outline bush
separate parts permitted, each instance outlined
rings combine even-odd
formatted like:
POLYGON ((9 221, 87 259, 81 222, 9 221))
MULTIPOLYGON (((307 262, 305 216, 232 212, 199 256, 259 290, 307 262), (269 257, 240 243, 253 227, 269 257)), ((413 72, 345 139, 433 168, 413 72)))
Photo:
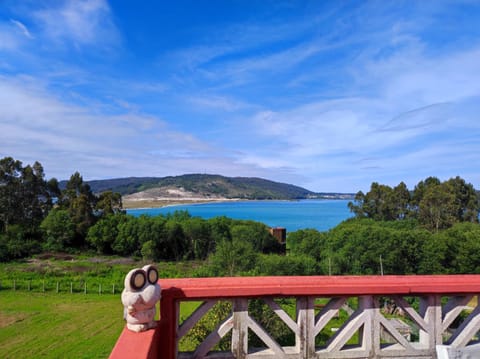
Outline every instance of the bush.
POLYGON ((296 275, 310 275, 319 274, 317 267, 317 264, 314 258, 304 254, 300 254, 295 256, 285 256, 273 254, 268 255, 261 255, 258 259, 256 269, 256 274, 259 275, 281 276, 296 275))

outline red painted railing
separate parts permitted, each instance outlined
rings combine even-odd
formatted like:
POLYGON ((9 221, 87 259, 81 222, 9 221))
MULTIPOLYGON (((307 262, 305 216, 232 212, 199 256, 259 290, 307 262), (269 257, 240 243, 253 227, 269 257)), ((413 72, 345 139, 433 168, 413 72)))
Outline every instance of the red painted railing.
MULTIPOLYGON (((362 332, 363 336, 377 335, 377 327, 383 326, 388 330, 393 331, 380 312, 376 298, 386 296, 394 299, 417 323, 420 328, 420 343, 416 346, 412 346, 395 333, 392 334, 403 347, 394 351, 383 351, 380 339, 364 337, 358 357, 372 354, 376 357, 410 357, 414 351, 416 357, 435 358, 435 346, 443 344, 448 340, 441 336, 474 295, 480 294, 480 275, 454 275, 418 276, 351 276, 265 277, 202 278, 163 279, 159 281, 162 288, 162 297, 160 305, 161 321, 156 329, 142 333, 135 333, 124 330, 111 354, 110 359, 137 358, 160 358, 173 359, 178 357, 179 303, 183 301, 206 301, 214 299, 223 299, 238 303, 255 298, 302 298, 304 314, 291 327, 297 328, 297 339, 296 351, 291 353, 272 343, 273 350, 281 353, 285 357, 299 358, 304 357, 344 357, 355 358, 355 352, 335 354, 342 345, 341 338, 332 340, 331 346, 320 351, 315 346, 315 337, 321 328, 321 321, 327 321, 328 311, 316 314, 313 305, 315 298, 334 298, 338 303, 341 298, 358 298, 359 306, 349 323, 345 323, 346 330, 356 330, 355 325, 364 325, 362 332), (406 296, 419 297, 423 308, 418 312, 410 307, 402 297, 406 296), (451 298, 450 302, 443 306, 441 299, 451 298), (359 324, 353 323, 361 317, 363 322, 359 324)), ((471 315, 460 330, 475 334, 480 330, 480 308, 470 308, 471 315)), ((241 327, 237 325, 240 311, 247 316, 245 304, 240 304, 236 310, 234 306, 229 329, 241 327)), ((235 343, 229 357, 244 357, 248 351, 247 343, 235 343)), ((465 346, 472 341, 462 337, 462 333, 454 333, 449 339, 455 345, 465 346)), ((339 310, 340 304, 336 304, 332 301, 326 305, 332 310, 339 310)), ((266 353, 261 357, 269 357, 266 353)))

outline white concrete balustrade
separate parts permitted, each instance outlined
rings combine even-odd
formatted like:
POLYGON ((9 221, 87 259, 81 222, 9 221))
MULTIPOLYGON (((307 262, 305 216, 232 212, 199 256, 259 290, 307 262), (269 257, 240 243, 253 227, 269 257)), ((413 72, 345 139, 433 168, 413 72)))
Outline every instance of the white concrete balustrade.
MULTIPOLYGON (((330 298, 324 308, 316 309, 317 297, 309 296, 295 298, 297 315, 293 318, 278 304, 270 297, 261 298, 295 336, 295 346, 282 346, 248 312, 248 299, 232 299, 232 311, 228 317, 218 325, 192 353, 179 353, 179 358, 361 358, 435 358, 437 345, 444 344, 457 348, 467 347, 470 342, 478 340, 476 336, 480 328, 480 311, 478 306, 471 308, 466 305, 474 301, 473 295, 455 296, 448 298, 437 295, 425 295, 407 300, 401 296, 394 296, 390 298, 400 310, 402 322, 407 323, 414 335, 409 336, 415 340, 410 341, 392 325, 391 315, 388 319, 382 311, 382 303, 387 298, 383 296, 366 296, 354 297, 346 296, 330 298), (323 346, 316 345, 316 338, 339 313, 347 302, 358 302, 358 306, 336 331, 330 330, 330 337, 323 346), (211 352, 215 345, 228 333, 231 333, 231 352, 211 352), (263 348, 249 347, 249 339, 253 332, 264 344, 263 348), (463 312, 466 316, 458 326, 451 327, 463 312), (409 302, 416 298, 418 309, 414 308, 409 302), (388 333, 389 340, 381 339, 388 333), (442 300, 447 302, 442 305, 442 300)), ((181 340, 188 332, 218 301, 207 299, 192 315, 179 325, 177 333, 177 340, 181 340)))

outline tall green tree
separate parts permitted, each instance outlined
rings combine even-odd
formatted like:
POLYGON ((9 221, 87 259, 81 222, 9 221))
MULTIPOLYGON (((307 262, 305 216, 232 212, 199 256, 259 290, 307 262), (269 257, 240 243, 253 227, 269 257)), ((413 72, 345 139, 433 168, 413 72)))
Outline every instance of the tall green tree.
POLYGON ((71 219, 75 225, 76 235, 76 246, 80 246, 84 244, 88 229, 95 223, 96 219, 94 212, 95 206, 96 208, 97 199, 91 190, 90 186, 84 182, 82 177, 79 172, 75 172, 70 178, 66 185, 66 187, 62 192, 59 204, 61 208, 67 210, 71 219))
POLYGON ((57 196, 58 190, 55 180, 46 182, 43 167, 39 162, 35 162, 32 166, 28 165, 23 167, 22 162, 15 160, 11 157, 6 157, 0 160, 0 232, 7 230, 9 225, 15 224, 23 226, 24 230, 31 233, 37 231, 38 226, 46 216, 53 205, 53 197, 57 196))
POLYGON ((371 185, 370 191, 365 194, 359 191, 355 197, 355 201, 357 204, 350 202, 349 205, 350 210, 355 213, 359 217, 364 217, 371 218, 375 220, 393 220, 397 219, 398 214, 396 209, 397 205, 395 202, 394 190, 388 186, 373 182, 371 185))
POLYGON ((393 188, 392 197, 391 201, 393 202, 393 214, 395 219, 405 219, 409 217, 411 213, 410 208, 411 196, 406 184, 402 181, 400 184, 393 188))
POLYGON ((411 203, 412 207, 418 212, 418 208, 420 204, 420 202, 425 194, 426 190, 430 187, 435 186, 437 186, 441 184, 441 182, 438 178, 434 177, 429 177, 424 180, 420 181, 415 187, 412 194, 411 203))
POLYGON ((353 214, 358 218, 363 218, 367 216, 365 205, 365 195, 362 191, 358 191, 355 195, 353 203, 351 200, 348 204, 348 207, 353 214))
POLYGON ((188 244, 183 228, 180 222, 171 219, 166 222, 165 226, 166 232, 166 238, 164 242, 162 242, 162 249, 165 253, 163 258, 171 258, 175 260, 181 259, 187 252, 188 244))
POLYGON ((19 204, 19 199, 21 188, 21 182, 22 164, 21 162, 10 157, 6 157, 0 160, 0 232, 5 232, 11 224, 15 224, 20 217, 21 212, 21 208, 19 204))
POLYGON ((419 203, 418 221, 430 230, 438 231, 452 226, 459 219, 455 216, 458 212, 456 200, 451 184, 447 183, 443 183, 436 185, 431 185, 426 188, 422 198, 419 203))
POLYGON ((211 234, 211 230, 208 222, 201 218, 197 217, 194 217, 186 221, 182 222, 183 231, 189 248, 189 257, 197 259, 205 259, 209 253, 213 252, 215 247, 211 234))
POLYGON ((99 216, 103 217, 114 214, 123 212, 122 197, 120 193, 109 191, 105 191, 99 195, 95 205, 95 209, 99 216))
POLYGON ((456 212, 457 210, 456 216, 457 220, 461 222, 471 222, 478 223, 479 211, 479 201, 475 190, 472 184, 467 184, 464 179, 463 179, 458 176, 450 179, 446 182, 450 185, 451 190, 455 196, 456 212))
POLYGON ((6 157, 0 160, 0 253, 0 257, 6 260, 25 256, 41 250, 41 232, 38 227, 53 206, 53 200, 58 194, 58 182, 54 179, 47 182, 44 178, 43 166, 38 162, 24 167, 21 162, 10 157, 6 157))

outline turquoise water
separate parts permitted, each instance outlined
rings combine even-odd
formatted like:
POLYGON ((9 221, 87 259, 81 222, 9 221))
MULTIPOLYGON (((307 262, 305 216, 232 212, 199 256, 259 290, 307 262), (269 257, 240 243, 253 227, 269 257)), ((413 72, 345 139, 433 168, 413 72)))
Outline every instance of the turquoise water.
POLYGON ((186 210, 193 216, 198 216, 207 219, 218 216, 225 216, 230 218, 251 220, 262 222, 271 227, 284 227, 290 232, 307 228, 313 228, 320 231, 324 231, 334 227, 344 220, 352 216, 347 205, 349 200, 302 200, 298 201, 246 201, 184 205, 147 209, 129 209, 126 213, 136 216, 144 214, 155 216, 155 215, 172 213, 178 210, 186 210))

